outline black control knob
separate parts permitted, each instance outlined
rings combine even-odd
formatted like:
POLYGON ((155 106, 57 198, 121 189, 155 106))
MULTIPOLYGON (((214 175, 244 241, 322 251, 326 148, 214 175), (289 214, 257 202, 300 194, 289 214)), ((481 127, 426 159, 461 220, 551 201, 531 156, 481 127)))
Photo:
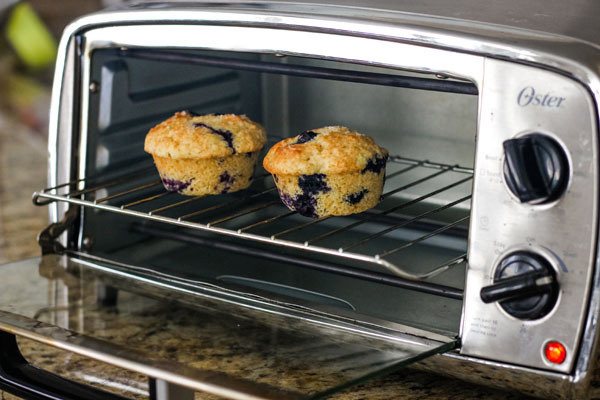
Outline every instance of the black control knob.
POLYGON ((530 252, 516 252, 504 258, 498 267, 495 274, 493 284, 481 289, 480 296, 484 303, 499 302, 500 306, 509 314, 517 318, 527 320, 539 319, 549 313, 555 305, 558 297, 559 287, 554 270, 547 260, 541 256, 530 252))
POLYGON ((504 171, 505 182, 513 194, 523 203, 538 204, 550 202, 559 198, 566 189, 569 177, 569 166, 567 157, 564 149, 557 141, 546 135, 535 133, 505 141, 503 145, 505 154, 504 171))

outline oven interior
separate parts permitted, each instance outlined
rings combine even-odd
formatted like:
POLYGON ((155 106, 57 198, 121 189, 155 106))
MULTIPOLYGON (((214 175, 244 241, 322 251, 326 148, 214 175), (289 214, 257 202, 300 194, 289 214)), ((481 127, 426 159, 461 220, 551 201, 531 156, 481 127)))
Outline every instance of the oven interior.
POLYGON ((470 83, 393 69, 306 57, 193 50, 100 49, 91 58, 89 105, 85 149, 76 160, 80 168, 72 183, 44 191, 83 206, 78 229, 69 241, 68 252, 108 260, 138 276, 226 290, 275 302, 386 325, 401 324, 453 337, 459 333, 465 275, 477 116, 477 96, 451 92, 453 87, 469 87, 470 83), (370 136, 390 151, 383 199, 377 207, 361 214, 312 220, 289 211, 279 200, 271 177, 259 163, 252 186, 241 192, 194 199, 165 191, 149 155, 143 151, 144 136, 150 128, 181 109, 199 113, 242 113, 265 126, 269 140, 262 154, 278 140, 323 126, 344 125, 370 136), (429 91, 400 87, 406 78, 429 91))

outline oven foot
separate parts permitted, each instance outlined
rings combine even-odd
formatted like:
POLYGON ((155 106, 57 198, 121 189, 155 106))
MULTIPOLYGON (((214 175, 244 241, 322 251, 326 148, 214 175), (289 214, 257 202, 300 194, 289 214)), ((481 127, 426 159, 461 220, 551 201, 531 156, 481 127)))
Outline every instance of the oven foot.
POLYGON ((25 399, 38 400, 126 400, 125 398, 102 390, 66 379, 32 365, 27 362, 21 353, 15 336, 0 330, 0 389, 25 399))
POLYGON ((149 384, 150 400, 194 400, 194 390, 184 387, 159 379, 149 378, 149 384))

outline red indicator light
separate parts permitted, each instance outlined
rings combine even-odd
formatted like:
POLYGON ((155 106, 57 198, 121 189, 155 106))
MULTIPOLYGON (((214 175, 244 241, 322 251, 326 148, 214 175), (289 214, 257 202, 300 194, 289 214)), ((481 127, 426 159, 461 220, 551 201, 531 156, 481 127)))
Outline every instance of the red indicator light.
POLYGON ((566 356, 566 349, 561 343, 553 341, 548 343, 545 347, 544 353, 547 360, 552 363, 557 364, 561 364, 565 360, 566 356))

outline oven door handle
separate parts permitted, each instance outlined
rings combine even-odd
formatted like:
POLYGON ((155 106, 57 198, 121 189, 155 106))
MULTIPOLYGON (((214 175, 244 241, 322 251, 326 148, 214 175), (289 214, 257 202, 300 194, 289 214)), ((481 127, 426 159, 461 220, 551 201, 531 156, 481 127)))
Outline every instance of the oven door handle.
POLYGON ((15 335, 0 330, 0 389, 13 394, 27 399, 40 400, 125 400, 125 398, 99 389, 69 380, 29 364, 19 350, 15 335))

